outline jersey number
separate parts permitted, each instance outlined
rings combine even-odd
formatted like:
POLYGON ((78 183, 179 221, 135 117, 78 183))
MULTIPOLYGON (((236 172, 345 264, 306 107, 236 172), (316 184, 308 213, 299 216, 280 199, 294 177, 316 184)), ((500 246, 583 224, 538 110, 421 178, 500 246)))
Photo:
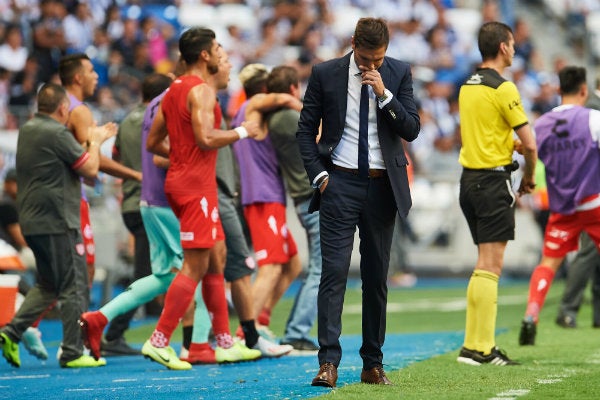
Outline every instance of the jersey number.
POLYGON ((160 102, 157 102, 152 106, 151 111, 151 119, 154 119, 155 115, 157 110, 160 105, 160 102))

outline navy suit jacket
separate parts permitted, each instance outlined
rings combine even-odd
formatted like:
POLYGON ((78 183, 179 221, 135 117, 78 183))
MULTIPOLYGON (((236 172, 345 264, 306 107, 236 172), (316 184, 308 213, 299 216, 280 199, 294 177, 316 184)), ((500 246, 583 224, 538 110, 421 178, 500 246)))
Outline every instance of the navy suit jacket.
MULTIPOLYGON (((331 155, 338 144, 344 131, 347 104, 349 63, 354 61, 352 52, 343 57, 315 65, 310 76, 298 125, 297 138, 304 163, 311 183, 318 174, 332 169, 331 155), (322 135, 317 145, 316 138, 322 120, 322 135)), ((406 217, 412 204, 406 170, 408 164, 401 139, 412 141, 417 137, 420 129, 420 121, 413 94, 412 76, 408 64, 386 56, 379 69, 384 85, 393 95, 392 100, 382 109, 377 108, 377 119, 378 133, 381 149, 398 210, 402 217, 406 217)))

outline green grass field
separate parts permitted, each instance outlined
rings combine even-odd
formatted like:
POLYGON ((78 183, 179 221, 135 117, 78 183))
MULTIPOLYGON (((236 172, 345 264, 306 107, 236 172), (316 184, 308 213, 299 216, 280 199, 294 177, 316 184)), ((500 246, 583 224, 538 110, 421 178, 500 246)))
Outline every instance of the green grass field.
MULTIPOLYGON (((584 304, 579 316, 577 329, 565 329, 556 325, 554 321, 564 282, 557 281, 550 290, 545 307, 542 312, 535 346, 522 347, 518 345, 519 328, 527 297, 527 281, 516 283, 501 283, 499 293, 497 345, 506 351, 511 358, 521 362, 522 366, 500 367, 489 365, 475 367, 456 363, 457 350, 425 361, 418 362, 398 371, 388 371, 389 378, 395 383, 395 387, 380 387, 358 384, 346 386, 332 391, 321 397, 354 399, 468 399, 600 399, 600 329, 591 328, 591 312, 589 303, 584 304)), ((466 279, 464 287, 390 290, 388 306, 388 333, 402 333, 464 331, 466 279)), ((346 296, 343 323, 343 334, 360 334, 360 289, 349 289, 346 296)), ((277 334, 281 335, 291 305, 292 299, 284 299, 273 312, 271 329, 277 334)), ((149 335, 154 326, 144 326, 128 331, 128 339, 134 342, 143 342, 149 335)), ((237 327, 237 321, 232 319, 232 331, 237 327)), ((179 329, 173 341, 180 341, 179 329)))

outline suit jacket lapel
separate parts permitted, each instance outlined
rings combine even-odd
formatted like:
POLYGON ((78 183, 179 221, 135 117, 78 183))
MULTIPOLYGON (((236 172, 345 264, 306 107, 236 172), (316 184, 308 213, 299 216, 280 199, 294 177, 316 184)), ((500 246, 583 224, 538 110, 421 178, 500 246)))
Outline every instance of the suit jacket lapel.
POLYGON ((334 71, 333 79, 335 80, 335 93, 337 93, 339 97, 338 102, 339 106, 338 111, 338 118, 340 126, 343 128, 345 124, 347 103, 348 83, 348 74, 349 64, 352 52, 339 59, 337 66, 334 71))
MULTIPOLYGON (((384 61, 380 67, 379 72, 381 76, 385 87, 387 88, 391 87, 389 83, 391 79, 391 71, 388 64, 387 59, 384 59, 384 61)), ((388 147, 386 142, 388 138, 384 135, 381 135, 381 131, 382 130, 378 129, 379 138, 382 152, 384 154, 388 147)), ((377 124, 379 128, 381 118, 383 118, 382 111, 377 105, 376 108, 377 124)))
POLYGON ((386 88, 390 86, 389 82, 391 78, 391 71, 388 64, 387 58, 384 58, 384 61, 378 70, 382 78, 382 80, 386 88))

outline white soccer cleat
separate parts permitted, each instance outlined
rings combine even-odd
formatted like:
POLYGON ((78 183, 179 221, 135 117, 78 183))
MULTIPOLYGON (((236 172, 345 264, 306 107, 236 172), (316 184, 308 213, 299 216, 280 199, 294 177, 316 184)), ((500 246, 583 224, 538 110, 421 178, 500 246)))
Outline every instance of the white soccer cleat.
POLYGON ((277 358, 289 354, 293 350, 293 346, 289 345, 282 345, 274 343, 266 339, 261 336, 259 336, 257 343, 253 347, 253 349, 259 350, 263 357, 277 358))

